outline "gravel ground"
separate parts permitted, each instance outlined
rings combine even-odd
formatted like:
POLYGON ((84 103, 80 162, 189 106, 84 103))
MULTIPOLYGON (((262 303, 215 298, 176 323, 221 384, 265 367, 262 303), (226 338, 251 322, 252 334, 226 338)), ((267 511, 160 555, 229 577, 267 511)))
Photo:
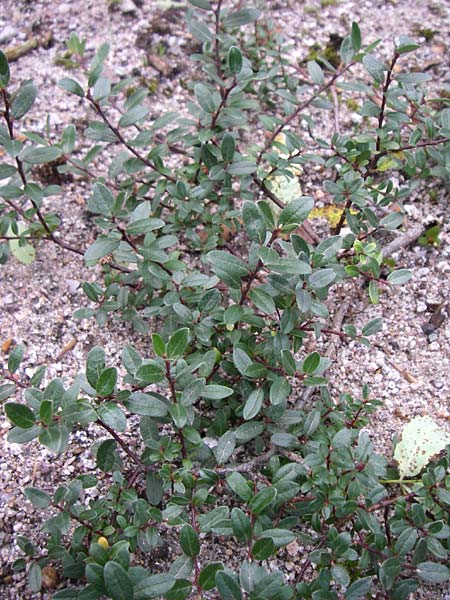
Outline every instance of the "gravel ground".
MULTIPOLYGON (((431 187, 418 189, 407 203, 408 225, 436 221, 442 224, 439 248, 415 246, 394 256, 398 265, 413 269, 415 277, 405 286, 383 294, 379 306, 369 306, 365 294, 354 298, 347 318, 358 324, 376 316, 384 316, 383 331, 374 338, 374 352, 352 343, 341 345, 330 376, 336 394, 344 390, 359 394, 362 382, 371 383, 372 394, 385 402, 370 426, 378 450, 392 457, 392 437, 400 432, 402 425, 415 415, 429 415, 449 430, 450 319, 444 318, 442 325, 427 335, 421 327, 428 322, 436 306, 450 299, 450 229, 448 221, 448 196, 445 189, 431 187)), ((80 0, 73 2, 38 0, 1 0, 0 47, 7 48, 51 31, 53 42, 49 48, 40 47, 11 64, 12 78, 16 81, 34 78, 40 94, 25 126, 44 133, 49 112, 50 130, 58 132, 69 122, 82 122, 86 112, 77 99, 57 88, 57 82, 68 73, 53 60, 64 51, 64 42, 72 31, 87 39, 89 52, 107 40, 111 45, 109 64, 114 77, 127 76, 133 67, 159 84, 150 116, 155 118, 163 110, 183 105, 188 56, 194 42, 185 34, 182 13, 161 14, 161 2, 145 0, 132 12, 124 14, 122 10, 108 10, 107 0, 80 0), (176 68, 161 75, 154 67, 144 64, 145 47, 157 48, 159 43, 167 47, 165 56, 176 68), (150 23, 153 33, 147 34, 150 23)), ((87 352, 95 343, 105 344, 110 361, 115 363, 123 345, 135 335, 126 325, 116 324, 103 331, 92 321, 73 321, 72 312, 87 303, 78 281, 95 281, 96 271, 86 269, 81 262, 49 243, 38 247, 36 262, 26 267, 11 261, 0 271, 0 344, 11 338, 26 345, 25 374, 31 373, 39 363, 49 363, 48 376, 70 378, 83 364, 87 352), (75 339, 74 348, 60 358, 60 353, 75 339)), ((272 21, 291 41, 293 58, 304 59, 314 42, 325 44, 331 34, 345 35, 353 19, 359 23, 365 43, 380 38, 388 41, 379 51, 389 53, 394 35, 432 36, 412 60, 432 73, 438 90, 450 86, 450 71, 445 61, 449 38, 449 5, 443 0, 427 1, 395 0, 378 3, 375 9, 373 1, 277 0, 269 2, 272 21)), ((0 560, 2 564, 0 598, 47 599, 51 596, 26 593, 24 574, 10 574, 8 566, 20 554, 13 538, 38 532, 43 514, 37 514, 23 496, 23 488, 32 484, 51 490, 65 477, 71 477, 80 467, 94 469, 86 433, 78 434, 66 455, 56 459, 36 444, 21 446, 6 444, 7 422, 0 416, 0 560)), ((85 202, 89 194, 89 185, 82 181, 65 184, 64 196, 53 201, 53 208, 63 216, 62 228, 67 241, 82 247, 93 240, 94 232, 85 214, 85 202)), ((449 597, 443 589, 416 593, 415 598, 440 599, 449 597)), ((343 115, 343 126, 356 117, 343 115)), ((341 300, 335 297, 336 311, 341 300)))

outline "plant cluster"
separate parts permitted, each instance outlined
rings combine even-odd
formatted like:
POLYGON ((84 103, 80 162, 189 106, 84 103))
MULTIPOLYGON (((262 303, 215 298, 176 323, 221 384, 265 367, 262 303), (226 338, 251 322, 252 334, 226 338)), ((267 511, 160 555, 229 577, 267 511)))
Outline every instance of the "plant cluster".
POLYGON ((258 7, 232 9, 219 0, 190 0, 187 27, 203 48, 191 57, 199 70, 189 85, 188 115, 170 112, 148 124, 147 89, 134 88, 134 78, 112 81, 103 73, 109 46, 103 45, 89 62, 85 42, 71 35, 69 64, 80 71, 79 79, 63 78, 59 85, 84 101, 93 117, 81 137, 94 143, 83 157, 77 149, 77 128, 70 123, 53 145, 37 132, 18 130, 38 95, 32 80, 11 89, 8 61, 0 51, 0 95, 4 104, 0 143, 9 160, 0 166, 0 207, 1 263, 12 254, 25 262, 33 261, 36 241, 52 243, 82 256, 86 265, 100 267, 102 279, 82 286, 91 306, 75 312, 78 319, 95 318, 101 326, 120 318, 151 342, 151 350, 144 356, 131 344, 124 345, 121 368, 109 364, 104 348, 96 346, 87 354, 85 370, 70 384, 60 379, 46 380, 43 366, 28 380, 20 372, 25 348, 18 344, 10 353, 0 392, 2 401, 22 392, 22 401, 7 400, 3 408, 12 425, 8 441, 22 444, 36 440, 58 455, 67 449, 72 431, 85 427, 94 437, 92 445, 99 476, 84 472, 51 493, 32 486, 24 492, 35 507, 52 511, 43 525, 45 551, 23 536, 17 540, 26 557, 15 562, 14 569, 28 568, 31 589, 41 590, 43 568, 59 564, 68 584, 52 596, 56 599, 220 598, 230 600, 363 598, 370 594, 402 600, 421 585, 449 580, 450 498, 449 454, 443 453, 407 484, 374 450, 364 427, 379 403, 365 386, 359 398, 331 395, 326 374, 331 359, 308 350, 310 340, 339 336, 370 347, 368 337, 382 329, 379 317, 359 329, 350 323, 333 330, 327 303, 330 291, 349 279, 366 284, 369 301, 377 305, 381 289, 406 282, 412 273, 386 265, 377 235, 384 230, 395 231, 404 223, 400 205, 422 178, 448 178, 450 109, 437 111, 429 102, 425 85, 430 75, 396 68, 419 46, 409 38, 399 38, 388 65, 375 54, 377 43, 364 47, 357 23, 342 42, 338 67, 319 55, 304 68, 289 63, 287 42, 264 20, 258 7), (57 171, 93 180, 88 207, 94 218, 98 237, 86 249, 72 246, 58 230, 59 216, 46 210, 44 201, 62 188, 35 182, 34 166, 58 161, 57 171), (341 213, 331 231, 319 238, 307 220, 315 201, 300 191, 304 171, 322 168, 324 194, 341 213), (336 110, 333 94, 341 103, 356 102, 363 120, 357 130, 323 139, 320 126, 322 112, 336 110), (295 542, 303 554, 295 580, 273 567, 271 559, 295 542), (148 556, 169 537, 177 557, 164 572, 153 572, 148 556), (235 571, 219 556, 211 560, 211 548, 225 540, 243 554, 239 570, 235 571), (307 386, 316 389, 313 403, 302 400, 307 386), (102 155, 108 169, 99 174, 96 168, 102 155))

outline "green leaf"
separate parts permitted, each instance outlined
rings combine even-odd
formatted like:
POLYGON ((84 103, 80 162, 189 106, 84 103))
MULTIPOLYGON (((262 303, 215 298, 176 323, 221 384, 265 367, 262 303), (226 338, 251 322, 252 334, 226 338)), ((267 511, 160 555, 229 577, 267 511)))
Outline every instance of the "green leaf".
POLYGON ((10 73, 8 61, 6 56, 0 49, 0 90, 4 89, 8 85, 10 77, 10 73))
POLYGON ((217 445, 214 450, 214 453, 216 458, 217 464, 222 465, 230 458, 233 453, 236 446, 236 442, 235 433, 230 430, 220 437, 217 445))
POLYGON ((86 363, 86 377, 89 384, 95 389, 97 385, 98 380, 101 374, 105 368, 105 363, 106 359, 104 349, 100 346, 96 346, 90 350, 87 356, 86 363))
POLYGON ((228 484, 235 494, 237 494, 240 498, 246 502, 249 502, 253 497, 253 493, 246 480, 243 475, 236 471, 228 475, 226 480, 228 484))
POLYGON ((169 408, 169 412, 171 417, 174 424, 177 428, 182 429, 186 425, 188 416, 187 411, 185 407, 179 404, 172 404, 169 408))
POLYGON ((324 75, 322 70, 318 63, 315 61, 308 61, 307 64, 307 68, 312 81, 317 84, 319 85, 323 85, 324 81, 324 75))
POLYGON ((49 494, 38 488, 33 487, 29 487, 24 490, 25 495, 35 508, 45 509, 49 507, 51 503, 51 498, 49 494))
POLYGON ((309 285, 314 289, 318 289, 323 288, 331 284, 336 278, 336 274, 334 270, 330 268, 324 268, 322 269, 318 269, 313 272, 308 279, 309 285))
POLYGON ((216 586, 215 579, 216 573, 224 569, 223 564, 221 563, 210 563, 201 570, 199 575, 198 582, 200 588, 204 591, 208 591, 212 589, 216 586))
POLYGON ((214 113, 218 107, 215 101, 212 93, 208 87, 201 83, 197 83, 194 88, 194 93, 197 100, 199 104, 206 112, 210 113, 214 113))
POLYGON ((108 217, 112 217, 112 210, 115 202, 114 197, 109 188, 100 182, 96 182, 93 187, 92 191, 92 195, 88 202, 88 208, 91 212, 108 217))
POLYGON ((87 266, 93 266, 99 259, 112 253, 119 246, 120 240, 116 239, 111 239, 106 236, 99 236, 95 242, 88 247, 84 255, 84 259, 87 266))
POLYGON ((39 441, 53 452, 57 454, 60 454, 65 451, 68 445, 69 437, 69 432, 65 424, 61 422, 53 422, 47 428, 43 430, 39 437, 39 441))
POLYGON ((261 409, 264 399, 264 393, 262 389, 256 389, 251 392, 245 403, 243 411, 243 416, 244 420, 250 420, 254 418, 258 414, 261 409))
POLYGON ((366 596, 369 592, 372 586, 372 577, 365 577, 355 581, 350 585, 345 593, 345 600, 357 600, 366 596))
POLYGON ((102 404, 97 410, 98 415, 100 419, 110 427, 116 431, 121 432, 125 430, 127 426, 127 418, 123 412, 115 402, 108 402, 102 404))
POLYGON ((17 93, 14 95, 11 106, 11 117, 16 120, 21 118, 29 111, 37 97, 37 90, 32 80, 30 80, 23 83, 17 93))
POLYGON ((134 600, 145 600, 155 598, 159 598, 171 590, 177 579, 172 575, 168 573, 162 573, 145 577, 135 584, 134 589, 134 600))
POLYGON ((450 435, 444 430, 437 425, 431 417, 426 416, 424 417, 415 417, 403 427, 400 440, 395 447, 394 457, 398 464, 399 473, 401 478, 418 475, 431 459, 445 448, 450 442, 450 435))
POLYGON ((203 392, 205 388, 205 379, 201 378, 202 379, 195 379, 188 384, 184 389, 181 396, 180 400, 180 404, 186 407, 193 404, 199 399, 203 392))
POLYGON ((210 4, 209 0, 188 0, 190 4, 204 10, 212 10, 211 4, 210 4))
POLYGON ((398 538, 395 544, 395 548, 398 554, 404 556, 410 552, 413 549, 418 538, 418 533, 416 529, 409 527, 403 531, 398 538))
POLYGON ((9 402, 4 405, 6 415, 11 422, 18 427, 22 429, 29 429, 35 425, 36 420, 35 416, 33 412, 30 408, 25 405, 13 402, 9 402))
POLYGON ((272 487, 266 487, 261 490, 257 493, 249 503, 249 508, 252 513, 256 515, 261 513, 273 502, 277 495, 277 491, 275 487, 271 486, 272 487))
POLYGON ((132 582, 122 565, 114 561, 108 561, 104 567, 104 572, 103 570, 105 586, 110 597, 114 600, 133 600, 134 597, 133 586, 132 582))
POLYGON ((240 160, 231 164, 228 168, 228 173, 233 176, 250 175, 257 170, 257 166, 255 161, 249 160, 240 160))
POLYGON ((102 442, 98 448, 96 458, 97 465, 101 470, 105 472, 109 472, 112 468, 115 462, 116 456, 116 448, 117 444, 114 439, 109 439, 102 442))
POLYGON ((278 528, 263 530, 260 535, 264 538, 270 538, 274 544, 276 548, 286 545, 290 543, 296 539, 296 535, 292 532, 286 529, 278 528))
POLYGON ((213 384, 209 385, 206 385, 201 395, 204 398, 214 400, 222 399, 231 396, 233 393, 233 389, 220 385, 213 384))
POLYGON ((168 404, 153 394, 140 392, 134 392, 130 397, 123 402, 129 411, 139 415, 153 417, 153 418, 164 417, 168 414, 168 404))
POLYGON ((226 17, 224 21, 224 26, 228 28, 233 28, 242 26, 253 22, 257 20, 261 14, 258 9, 245 9, 238 11, 229 13, 226 17))
POLYGON ((15 384, 10 383, 12 384, 6 384, 0 385, 0 402, 1 402, 11 396, 15 393, 16 388, 15 384))
POLYGON ((307 356, 304 361, 302 367, 302 371, 307 374, 312 374, 316 371, 319 366, 320 362, 320 354, 317 352, 313 352, 307 356))
POLYGON ((235 578, 224 571, 220 569, 216 574, 215 579, 216 585, 222 600, 242 600, 242 594, 238 583, 235 578))
POLYGON ((375 318, 371 320, 363 327, 362 331, 362 335, 364 336, 368 336, 373 335, 381 331, 383 322, 382 318, 375 318))
POLYGON ((63 78, 59 83, 59 87, 65 90, 82 98, 85 96, 84 90, 83 89, 78 82, 70 78, 63 78))
POLYGON ((277 377, 271 385, 270 390, 270 400, 271 404, 275 406, 280 404, 289 396, 291 389, 290 383, 286 378, 282 377, 277 377))
POLYGON ((371 76, 379 83, 383 83, 384 79, 384 71, 387 67, 381 61, 374 56, 370 54, 366 54, 363 58, 363 64, 371 76))
POLYGON ((359 27, 357 23, 356 22, 352 22, 351 35, 351 40, 353 49, 357 52, 361 49, 362 40, 361 37, 361 32, 359 27))
POLYGON ((25 350, 25 346, 22 344, 17 344, 9 354, 7 368, 10 373, 15 373, 18 369, 23 359, 24 354, 25 350))
POLYGON ((192 583, 188 579, 182 578, 178 578, 173 586, 170 591, 164 595, 165 600, 183 600, 191 597, 192 587, 192 583))
POLYGON ((233 135, 227 132, 223 136, 221 144, 221 151, 223 160, 227 162, 232 162, 235 151, 235 140, 233 135))
POLYGON ((165 344, 162 338, 159 334, 153 333, 152 336, 152 343, 154 351, 157 356, 163 357, 165 354, 165 344))
POLYGON ((198 535, 191 525, 186 524, 181 528, 180 535, 180 544, 183 551, 187 556, 192 557, 197 556, 200 551, 200 543, 198 535))
POLYGON ((40 592, 42 585, 42 571, 40 566, 37 562, 33 562, 30 568, 28 575, 28 583, 31 591, 36 592, 40 592))
POLYGON ((242 219, 248 235, 251 240, 261 244, 265 243, 266 235, 266 227, 264 219, 257 207, 253 202, 244 202, 242 209, 242 219))
POLYGON ((257 560, 265 560, 275 552, 276 548, 273 541, 270 537, 268 538, 262 538, 256 541, 253 546, 252 551, 253 556, 257 560))
POLYGON ((53 146, 44 146, 42 147, 28 147, 23 150, 20 157, 24 162, 31 164, 42 164, 55 161, 57 159, 62 155, 62 151, 60 148, 53 146))
POLYGON ((401 285, 408 281, 412 276, 412 272, 407 269, 400 269, 390 273, 387 278, 387 282, 393 285, 401 285))
POLYGON ((106 397, 112 395, 114 391, 116 385, 117 379, 117 370, 112 367, 104 370, 99 377, 96 384, 95 388, 97 393, 99 397, 106 397))
POLYGON ((309 196, 302 196, 302 197, 292 200, 282 211, 279 216, 278 225, 283 233, 287 233, 292 231, 298 227, 308 216, 314 205, 313 199, 309 196))
POLYGON ((231 512, 231 524, 233 531, 233 533, 238 540, 238 541, 245 542, 252 540, 252 527, 250 519, 240 508, 234 507, 231 512))
POLYGON ((170 338, 167 345, 166 352, 167 358, 172 359, 176 359, 183 355, 188 345, 189 339, 189 328, 181 328, 174 333, 170 338))
POLYGON ((276 309, 275 303, 272 297, 268 293, 264 291, 260 288, 254 288, 249 292, 249 296, 251 300, 259 310, 269 315, 273 314, 276 309))
POLYGON ((120 118, 119 123, 119 127, 129 127, 138 123, 146 118, 148 114, 150 109, 147 107, 142 105, 138 105, 133 107, 129 110, 120 118))
POLYGON ((143 383, 147 385, 152 383, 156 383, 163 380, 165 375, 162 369, 159 365, 149 363, 141 365, 137 370, 135 374, 135 378, 143 383))
POLYGON ((228 53, 228 65, 231 72, 235 75, 239 74, 242 69, 243 61, 241 52, 239 48, 235 46, 231 46, 228 53))
POLYGON ((210 251, 207 256, 208 261, 212 263, 213 269, 216 275, 225 283, 231 287, 236 288, 240 288, 241 283, 241 279, 249 273, 249 270, 246 264, 240 259, 224 251, 210 251))
POLYGON ((423 562, 417 565, 417 573, 419 577, 423 580, 427 582, 434 583, 442 583, 450 579, 450 569, 446 566, 442 564, 426 561, 428 562, 423 562))

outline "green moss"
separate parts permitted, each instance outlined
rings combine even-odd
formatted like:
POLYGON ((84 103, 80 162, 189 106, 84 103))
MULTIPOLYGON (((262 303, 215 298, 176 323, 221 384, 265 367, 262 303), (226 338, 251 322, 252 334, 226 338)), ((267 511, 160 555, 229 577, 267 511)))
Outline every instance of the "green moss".
POLYGON ((357 112, 359 110, 360 106, 359 102, 353 98, 348 98, 346 101, 346 105, 349 110, 353 112, 357 112))
POLYGON ((420 37, 426 38, 425 39, 425 41, 428 42, 432 40, 437 32, 436 30, 433 30, 429 28, 417 28, 414 30, 414 34, 420 37))
POLYGON ((321 7, 324 8, 329 6, 333 6, 337 4, 337 0, 321 0, 321 7))

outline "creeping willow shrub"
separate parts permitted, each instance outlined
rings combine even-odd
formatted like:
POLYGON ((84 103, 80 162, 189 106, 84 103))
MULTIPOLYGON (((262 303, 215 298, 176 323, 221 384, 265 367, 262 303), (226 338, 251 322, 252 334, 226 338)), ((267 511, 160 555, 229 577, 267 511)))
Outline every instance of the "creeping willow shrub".
MULTIPOLYGON (((369 302, 378 303, 379 289, 406 282, 411 272, 385 265, 378 233, 402 226, 401 203, 423 178, 448 178, 450 109, 437 111, 427 98, 427 74, 405 70, 405 56, 419 47, 411 38, 399 38, 387 63, 376 56, 376 43, 364 47, 357 23, 342 43, 338 68, 321 57, 301 68, 290 63, 283 35, 273 32, 257 8, 232 9, 208 0, 192 0, 187 16, 189 30, 203 50, 191 56, 197 77, 190 82, 186 115, 172 112, 148 122, 147 92, 130 79, 112 81, 103 73, 109 47, 103 44, 89 64, 84 42, 73 35, 69 43, 80 72, 77 79, 65 77, 59 85, 85 102, 92 120, 83 132, 69 123, 57 144, 20 126, 38 94, 32 81, 14 84, 5 55, 0 53, 0 91, 4 109, 0 141, 7 158, 0 167, 1 262, 11 254, 31 263, 38 240, 45 240, 82 255, 87 266, 101 265, 102 279, 82 286, 91 304, 74 315, 106 325, 114 318, 128 322, 152 344, 144 357, 129 343, 123 347, 121 371, 109 363, 104 348, 96 346, 87 354, 85 370, 68 386, 60 379, 46 380, 44 367, 27 380, 20 370, 24 349, 20 344, 10 353, 1 392, 2 400, 23 391, 20 401, 5 402, 5 413, 13 425, 8 441, 21 444, 36 440, 58 455, 66 450, 72 430, 88 429, 99 476, 84 472, 52 493, 31 486, 24 492, 33 505, 51 515, 44 521, 45 549, 23 536, 17 541, 25 556, 14 564, 16 571, 27 567, 32 590, 41 589, 43 567, 57 565, 67 583, 53 598, 220 598, 224 599, 361 598, 374 593, 397 600, 405 599, 422 584, 447 582, 450 527, 449 455, 441 455, 412 481, 401 481, 384 458, 375 454, 364 427, 379 404, 365 387, 360 397, 332 396, 326 384, 330 359, 308 350, 308 340, 334 335, 326 302, 330 292, 350 278, 367 284, 369 302), (58 231, 59 217, 45 209, 46 198, 61 191, 59 186, 36 183, 34 166, 58 162, 60 171, 93 180, 88 206, 99 232, 94 243, 83 249, 70 245, 58 231), (323 193, 340 215, 332 230, 318 238, 307 219, 315 203, 301 192, 301 179, 312 168, 323 174, 323 193), (356 102, 362 121, 353 131, 324 138, 320 128, 323 113, 334 110, 333 87, 340 103, 356 102), (154 570, 154 551, 167 542, 172 547, 164 571, 154 570), (294 577, 284 570, 288 544, 299 565, 294 577), (83 157, 77 149, 76 136, 94 143, 83 157), (314 402, 304 403, 304 389, 315 388, 314 402), (230 563, 223 551, 226 544, 239 559, 230 563), (108 165, 103 173, 94 172, 100 162, 108 165)), ((378 317, 359 329, 348 323, 335 333, 369 347, 368 337, 382 328, 378 317)))

